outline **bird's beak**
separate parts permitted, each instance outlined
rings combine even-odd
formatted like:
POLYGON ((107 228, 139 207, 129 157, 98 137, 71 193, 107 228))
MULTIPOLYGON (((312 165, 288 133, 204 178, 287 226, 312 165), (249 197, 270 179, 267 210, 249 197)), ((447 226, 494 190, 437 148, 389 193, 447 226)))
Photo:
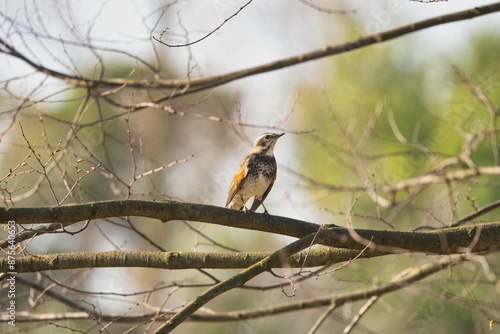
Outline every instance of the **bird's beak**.
POLYGON ((282 133, 278 135, 277 138, 279 138, 284 135, 286 134, 284 133, 282 133))

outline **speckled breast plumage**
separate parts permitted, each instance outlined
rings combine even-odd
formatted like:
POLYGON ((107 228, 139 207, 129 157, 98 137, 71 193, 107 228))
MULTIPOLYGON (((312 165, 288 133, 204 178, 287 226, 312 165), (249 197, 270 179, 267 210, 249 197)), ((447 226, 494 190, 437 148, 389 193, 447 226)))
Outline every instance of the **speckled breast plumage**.
POLYGON ((245 197, 249 197, 261 195, 265 192, 271 183, 276 179, 277 167, 275 157, 264 154, 251 154, 247 164, 247 175, 243 181, 239 193, 245 197))

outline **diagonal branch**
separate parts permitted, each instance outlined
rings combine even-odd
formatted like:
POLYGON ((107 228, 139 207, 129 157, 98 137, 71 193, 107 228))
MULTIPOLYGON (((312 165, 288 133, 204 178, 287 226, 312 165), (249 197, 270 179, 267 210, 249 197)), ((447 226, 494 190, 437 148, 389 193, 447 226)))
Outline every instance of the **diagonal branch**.
POLYGON ((221 294, 234 288, 242 286, 251 279, 264 272, 269 270, 274 267, 283 263, 287 262, 289 257, 298 252, 310 246, 315 240, 319 241, 320 239, 316 238, 316 234, 312 233, 288 245, 273 253, 261 261, 244 270, 240 273, 228 279, 217 284, 201 294, 193 300, 153 333, 157 334, 168 333, 175 328, 201 307, 221 294))

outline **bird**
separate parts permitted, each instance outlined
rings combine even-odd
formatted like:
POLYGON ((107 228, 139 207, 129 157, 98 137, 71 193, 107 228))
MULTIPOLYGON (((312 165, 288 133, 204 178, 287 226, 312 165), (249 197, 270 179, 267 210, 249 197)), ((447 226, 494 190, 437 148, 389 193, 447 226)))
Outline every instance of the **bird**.
POLYGON ((260 205, 265 209, 264 213, 269 214, 263 203, 270 191, 276 179, 277 173, 277 166, 273 150, 278 139, 286 133, 262 133, 256 140, 249 155, 243 159, 237 168, 229 188, 228 195, 225 207, 237 210, 243 210, 246 212, 255 212, 260 205), (255 197, 252 206, 248 210, 246 203, 251 197, 255 197))

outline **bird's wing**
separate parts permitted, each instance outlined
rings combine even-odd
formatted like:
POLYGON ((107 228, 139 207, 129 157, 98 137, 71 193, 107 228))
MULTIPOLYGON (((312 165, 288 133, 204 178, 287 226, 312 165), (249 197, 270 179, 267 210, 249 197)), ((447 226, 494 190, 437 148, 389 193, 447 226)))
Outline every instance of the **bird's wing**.
POLYGON ((233 177, 228 193, 228 195, 225 207, 228 207, 234 197, 239 189, 240 189, 242 181, 247 174, 247 166, 248 160, 246 157, 240 164, 237 169, 233 177))
POLYGON ((259 200, 259 197, 261 196, 255 196, 254 200, 250 209, 251 212, 255 212, 259 206, 263 203, 270 191, 273 186, 274 182, 274 180, 273 180, 259 200))

